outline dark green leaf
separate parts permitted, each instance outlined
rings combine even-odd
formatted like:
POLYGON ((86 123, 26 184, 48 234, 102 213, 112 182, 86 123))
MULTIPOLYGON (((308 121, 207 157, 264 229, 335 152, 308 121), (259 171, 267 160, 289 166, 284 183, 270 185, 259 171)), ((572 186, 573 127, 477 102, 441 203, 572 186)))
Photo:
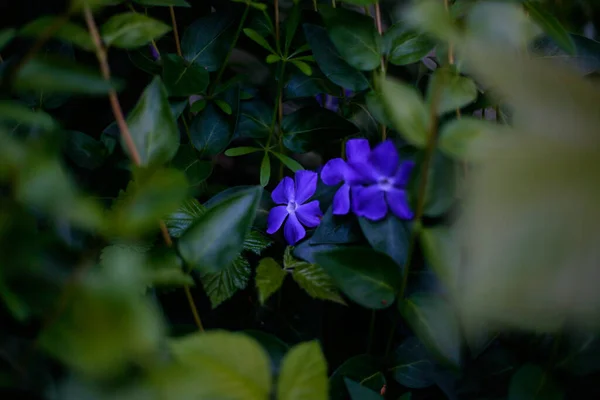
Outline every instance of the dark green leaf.
POLYGON ((0 52, 16 35, 16 29, 12 28, 8 28, 0 30, 0 52))
POLYGON ((295 36, 300 22, 301 16, 301 9, 299 5, 295 4, 292 10, 285 21, 285 39, 284 54, 287 55, 289 54, 290 47, 295 36))
POLYGON ((24 105, 14 101, 8 101, 4 100, 0 102, 0 122, 8 121, 12 124, 24 125, 33 127, 38 126, 44 129, 51 130, 57 127, 57 125, 53 118, 48 114, 42 111, 33 111, 24 105))
POLYGON ((204 182, 209 178, 213 170, 213 166, 211 161, 200 160, 198 155, 192 145, 186 144, 182 144, 173 159, 171 165, 176 168, 184 172, 188 180, 190 187, 199 190, 204 182))
POLYGON ((237 126, 236 136, 242 138, 254 138, 258 139, 267 137, 271 131, 272 116, 273 110, 260 100, 253 100, 251 101, 245 101, 241 103, 241 108, 238 125, 237 126))
MULTIPOLYGON (((71 43, 85 50, 92 51, 95 49, 93 41, 89 33, 86 29, 75 23, 71 22, 66 22, 61 24, 60 28, 54 33, 53 37, 60 40, 71 43)), ((19 30, 19 36, 39 37, 45 33, 49 26, 56 24, 60 17, 48 16, 43 16, 29 23, 19 30)))
POLYGON ((422 59, 433 50, 435 43, 432 39, 420 33, 408 30, 402 25, 393 25, 383 36, 385 51, 390 62, 395 65, 405 65, 415 63, 422 59))
POLYGON ((284 89, 284 97, 290 99, 308 97, 313 97, 319 94, 324 93, 339 96, 340 94, 340 88, 325 77, 321 71, 317 68, 313 68, 311 77, 295 71, 294 71, 291 76, 286 82, 284 89))
POLYGON ((279 290, 284 280, 286 273, 274 259, 270 258, 265 258, 260 261, 256 271, 256 284, 261 304, 264 304, 272 294, 279 290))
POLYGON ((430 104, 434 101, 434 96, 437 96, 437 112, 439 115, 459 109, 475 101, 478 94, 477 88, 473 80, 467 77, 462 76, 457 73, 446 68, 439 68, 434 73, 431 78, 428 89, 427 97, 430 104))
POLYGON ((389 307, 394 301, 396 291, 401 281, 400 270, 391 258, 386 255, 367 248, 356 248, 340 249, 316 254, 316 261, 332 278, 338 287, 351 299, 364 307, 374 309, 381 309, 389 307))
POLYGON ((284 145, 293 152, 298 153, 304 153, 314 149, 319 146, 352 135, 358 131, 355 125, 332 111, 318 107, 305 107, 291 114, 286 115, 282 122, 282 129, 284 133, 284 145))
POLYGON ((190 7, 190 5, 184 0, 134 0, 134 2, 145 6, 147 5, 152 6, 171 6, 186 7, 190 7))
POLYGON ((226 151, 225 154, 226 155, 230 157, 235 157, 249 154, 257 152, 262 150, 261 148, 253 147, 234 147, 236 148, 231 148, 226 151))
POLYGON ((268 152, 265 152, 261 163, 260 172, 260 183, 262 187, 264 187, 268 185, 270 179, 271 173, 271 164, 268 152))
MULTIPOLYGON (((455 163, 440 152, 436 150, 428 172, 429 176, 427 183, 424 215, 432 217, 436 217, 442 215, 447 212, 456 200, 457 172, 457 167, 455 163)), ((414 182, 420 182, 422 177, 422 171, 415 172, 414 182)))
POLYGON ((380 66, 381 59, 380 50, 381 45, 380 38, 372 18, 344 8, 333 8, 322 6, 320 11, 326 26, 329 37, 343 58, 352 66, 360 70, 370 71, 380 66))
POLYGON ((333 244, 325 244, 311 245, 310 241, 306 240, 294 247, 293 253, 294 257, 304 260, 310 263, 316 263, 316 254, 326 251, 337 249, 341 249, 345 248, 345 246, 333 244))
POLYGON ((571 37, 564 27, 561 24, 559 20, 547 11, 538 3, 531 1, 525 1, 524 5, 530 16, 561 48, 569 54, 574 54, 576 49, 573 41, 571 37))
POLYGON ((364 235, 371 246, 378 251, 386 254, 392 258, 402 269, 405 264, 408 252, 410 233, 409 229, 406 223, 389 213, 385 219, 378 221, 372 221, 362 217, 358 219, 364 235))
POLYGON ((231 42, 233 33, 231 29, 233 25, 233 20, 230 15, 219 11, 199 19, 189 26, 183 35, 181 45, 184 58, 191 63, 196 63, 205 68, 211 72, 218 70, 225 58, 231 42))
POLYGON ((298 170, 302 170, 304 169, 302 165, 295 160, 287 156, 277 152, 273 152, 272 154, 277 158, 286 166, 293 172, 297 172, 298 170))
POLYGON ((347 360, 333 372, 330 378, 330 400, 347 400, 347 393, 344 380, 347 378, 351 379, 372 390, 378 392, 386 385, 386 381, 385 377, 381 371, 381 366, 378 360, 372 356, 364 354, 353 357, 347 360))
POLYGON ((173 100, 169 102, 171 111, 175 120, 177 121, 183 113, 188 104, 188 100, 183 100, 177 101, 173 100))
POLYGON ((162 70, 161 66, 157 60, 155 60, 147 47, 143 47, 138 49, 128 51, 128 55, 133 64, 138 68, 152 75, 160 75, 162 70))
POLYGON ((291 349, 286 355, 283 360, 277 386, 277 399, 282 400, 328 400, 327 364, 318 341, 311 341, 298 344, 291 349))
POLYGON ((373 90, 368 92, 365 96, 365 104, 371 116, 375 118, 378 123, 389 127, 393 127, 391 120, 388 115, 388 110, 386 109, 384 101, 382 95, 378 92, 373 90))
POLYGON ((187 199, 181 204, 177 210, 164 219, 166 226, 171 237, 178 238, 197 220, 205 214, 206 208, 194 199, 187 199))
POLYGON ((200 156, 213 156, 222 152, 228 145, 231 140, 232 134, 231 126, 223 113, 213 104, 208 104, 201 114, 196 115, 192 121, 190 128, 191 137, 193 145, 199 152, 200 156))
POLYGON ((19 71, 13 84, 17 90, 30 90, 43 91, 47 93, 68 93, 91 94, 96 95, 105 94, 110 90, 116 88, 113 83, 105 81, 99 73, 94 69, 87 68, 68 60, 48 56, 43 58, 38 56, 26 63, 19 71))
POLYGON ((344 378, 345 383, 347 389, 350 394, 351 400, 375 400, 384 399, 378 393, 370 389, 365 386, 363 386, 356 382, 347 378, 344 378))
POLYGON ((401 302, 399 306, 402 315, 415 334, 432 353, 441 361, 450 366, 456 367, 460 364, 461 348, 461 338, 458 321, 455 313, 452 307, 445 301, 441 298, 433 295, 423 294, 415 294, 401 302))
MULTIPOLYGON (((127 117, 127 121, 135 147, 140 157, 141 165, 146 166, 152 164, 162 164, 172 160, 179 148, 179 132, 167 98, 167 92, 160 78, 156 76, 143 92, 134 108, 127 117)), ((121 134, 122 145, 126 153, 130 152, 121 134)))
POLYGON ((199 276, 206 293, 209 297, 212 307, 215 308, 224 301, 232 297, 237 291, 245 288, 250 278, 251 272, 250 266, 248 262, 243 256, 239 255, 230 266, 217 273, 204 273, 199 276))
POLYGON ((78 131, 68 131, 65 151, 68 156, 74 163, 83 168, 90 169, 95 169, 101 166, 104 162, 108 154, 108 152, 105 146, 102 142, 96 140, 90 136, 78 131))
POLYGON ((344 0, 345 3, 352 4, 359 6, 369 6, 374 4, 378 2, 380 0, 344 0))
POLYGON ((209 81, 209 73, 200 65, 192 63, 190 64, 184 59, 175 54, 168 54, 162 57, 163 63, 163 79, 166 87, 170 95, 184 97, 196 94, 200 94, 204 92, 208 85, 209 81))
POLYGON ((456 288, 456 276, 459 265, 458 255, 459 253, 454 250, 458 247, 458 243, 454 237, 451 230, 442 226, 438 226, 430 228, 425 228, 420 233, 420 238, 421 244, 425 258, 434 271, 438 279, 448 288, 452 290, 456 288))
POLYGON ((250 187, 235 192, 212 205, 203 216, 190 227, 180 239, 178 245, 181 256, 191 268, 196 268, 203 272, 212 273, 218 272, 230 265, 243 248, 244 240, 252 225, 261 196, 262 191, 261 187, 250 187))
POLYGON ((515 373, 511 379, 508 392, 507 400, 533 400, 537 399, 552 400, 559 400, 564 398, 564 392, 552 379, 552 377, 539 366, 532 364, 526 364, 515 373))
POLYGON ((324 215, 317 229, 310 240, 310 245, 319 244, 341 244, 354 243, 360 241, 362 237, 357 219, 352 215, 333 215, 333 208, 331 205, 324 215))
POLYGON ((421 342, 415 337, 410 337, 403 342, 397 349, 394 355, 393 367, 390 370, 398 383, 409 388, 419 389, 428 387, 433 385, 434 366, 428 355, 426 350, 421 342))
POLYGON ((568 34, 575 45, 575 54, 572 55, 566 52, 559 46, 549 36, 544 36, 535 41, 533 45, 533 52, 540 57, 572 67, 584 75, 600 70, 600 43, 587 37, 575 34, 568 34))
POLYGON ((113 46, 126 49, 130 49, 143 46, 160 37, 171 30, 171 27, 160 21, 139 13, 133 12, 128 12, 112 16, 107 22, 102 25, 101 30, 102 39, 107 47, 113 46))
POLYGON ((310 45, 317 64, 326 77, 335 83, 347 89, 355 91, 360 91, 365 89, 369 86, 369 82, 361 72, 353 67, 344 60, 334 46, 325 29, 316 25, 308 24, 303 25, 306 38, 310 45))
POLYGON ((271 46, 264 37, 263 37, 257 32, 250 28, 247 28, 243 29, 245 35, 247 36, 262 47, 272 53, 277 53, 271 46))

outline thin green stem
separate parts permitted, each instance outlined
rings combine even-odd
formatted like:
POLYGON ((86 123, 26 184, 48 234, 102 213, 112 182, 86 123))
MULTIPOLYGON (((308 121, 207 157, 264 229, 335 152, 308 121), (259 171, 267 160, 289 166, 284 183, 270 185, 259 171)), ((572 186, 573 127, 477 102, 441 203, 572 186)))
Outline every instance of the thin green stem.
POLYGON ((248 15, 250 7, 249 4, 247 4, 242 16, 239 24, 230 47, 226 56, 218 72, 216 77, 208 91, 209 95, 212 95, 218 84, 224 72, 228 62, 235 47, 236 46, 242 31, 248 15))
MULTIPOLYGON (((381 13, 379 2, 375 2, 375 22, 377 30, 380 36, 384 35, 383 34, 383 29, 381 13)), ((380 61, 381 79, 385 79, 386 69, 386 61, 384 56, 382 56, 380 61)), ((385 124, 381 124, 381 132, 382 142, 387 139, 387 128, 385 124)))
POLYGON ((319 11, 318 10, 318 7, 317 0, 313 0, 313 7, 315 12, 319 11))
POLYGON ((332 0, 331 3, 333 8, 336 8, 336 0, 332 0))

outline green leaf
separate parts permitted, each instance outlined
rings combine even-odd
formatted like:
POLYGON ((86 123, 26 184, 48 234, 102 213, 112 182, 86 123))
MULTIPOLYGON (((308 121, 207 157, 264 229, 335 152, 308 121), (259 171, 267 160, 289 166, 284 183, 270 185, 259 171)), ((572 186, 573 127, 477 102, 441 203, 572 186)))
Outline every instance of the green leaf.
POLYGON ((292 271, 292 277, 301 288, 310 296, 316 299, 327 300, 344 305, 347 305, 337 290, 335 285, 327 273, 318 265, 305 262, 297 262, 292 271))
POLYGON ((394 125, 388 115, 388 111, 385 106, 382 95, 378 92, 373 90, 368 92, 365 96, 365 104, 368 110, 364 110, 367 112, 379 123, 386 126, 391 127, 394 125))
POLYGON ((380 66, 381 61, 380 48, 381 47, 380 38, 372 18, 344 8, 334 8, 322 6, 320 10, 330 38, 333 43, 344 59, 352 66, 360 70, 370 71, 380 66))
POLYGON ((281 59, 282 58, 278 55, 274 54, 270 54, 266 57, 265 61, 269 64, 271 64, 279 62, 281 59))
POLYGON ((242 147, 244 146, 240 147, 231 148, 226 151, 225 150, 225 155, 231 157, 235 157, 249 154, 254 153, 260 151, 262 151, 262 149, 257 147, 242 147))
POLYGON ((312 76, 312 68, 307 63, 297 60, 293 59, 295 60, 291 60, 291 63, 297 67, 302 73, 308 76, 312 76))
POLYGON ((100 29, 102 38, 107 48, 112 46, 127 49, 131 49, 143 46, 162 36, 171 30, 170 26, 160 21, 142 14, 134 12, 128 12, 115 15, 102 25, 100 29))
POLYGON ((439 115, 459 109, 475 101, 478 94, 477 87, 472 79, 462 76, 457 73, 446 68, 439 68, 433 73, 428 88, 427 99, 431 107, 435 101, 438 116, 439 115))
POLYGON ((249 262, 243 256, 239 255, 234 260, 230 266, 217 273, 209 274, 204 273, 199 276, 204 289, 210 300, 213 309, 220 305, 224 301, 232 297, 237 291, 245 288, 250 278, 251 271, 249 262))
POLYGON ((271 165, 270 161, 269 154, 268 152, 265 152, 261 163, 260 172, 260 183, 262 187, 264 187, 268 185, 270 179, 271 173, 271 165))
POLYGON ((434 295, 424 294, 415 294, 404 300, 399 304, 400 312, 415 334, 423 343, 427 348, 433 354, 442 362, 450 366, 458 367, 460 363, 461 349, 461 338, 459 324, 454 311, 450 305, 441 298, 434 295))
POLYGON ((190 127, 191 140, 194 146, 198 151, 200 156, 213 156, 222 152, 228 145, 231 140, 232 132, 229 122, 214 104, 209 103, 201 114, 196 115, 192 121, 190 127))
POLYGON ((390 371, 397 382, 406 387, 416 389, 428 388, 434 384, 434 374, 435 368, 427 353, 422 343, 415 337, 410 337, 403 342, 395 351, 394 356, 393 366, 390 371))
POLYGON ((308 97, 313 97, 319 94, 325 93, 337 96, 341 94, 340 87, 333 83, 323 74, 319 68, 313 68, 311 76, 307 76, 299 71, 292 71, 291 75, 285 83, 284 92, 284 98, 289 99, 308 97))
POLYGON ((305 107, 283 117, 282 128, 284 134, 283 144, 290 150, 295 153, 305 153, 314 149, 318 146, 352 135, 358 131, 355 125, 346 119, 332 111, 319 107, 305 107))
POLYGON ((403 25, 395 25, 386 31, 383 37, 385 52, 388 56, 389 62, 395 65, 405 65, 418 62, 433 50, 435 46, 435 42, 427 36, 420 33, 409 30, 403 25))
POLYGON ((256 284, 261 304, 264 304, 272 294, 279 290, 284 280, 286 273, 274 259, 270 258, 265 258, 260 261, 256 271, 256 284))
POLYGON ((252 29, 248 28, 244 28, 243 31, 245 35, 258 44, 262 47, 269 51, 271 53, 277 53, 270 45, 265 38, 260 35, 259 33, 252 29))
POLYGON ((93 170, 101 166, 108 155, 108 151, 103 143, 95 139, 90 136, 78 131, 68 131, 65 151, 68 157, 76 164, 80 167, 93 170))
POLYGON ((243 247, 245 251, 249 251, 259 256, 266 248, 270 247, 273 243, 270 239, 266 237, 262 234, 255 230, 249 232, 244 241, 243 247))
POLYGON ((261 345, 269 354, 271 361, 272 371, 274 375, 279 375, 281 363, 285 355, 289 349, 289 345, 274 335, 257 330, 244 330, 243 332, 249 336, 257 340, 261 345))
POLYGON ((208 104, 207 100, 201 99, 196 101, 190 106, 190 112, 193 113, 199 113, 204 110, 207 104, 208 104))
POLYGON ((243 334, 220 331, 204 332, 173 340, 169 346, 176 361, 164 368, 158 369, 151 376, 151 384, 162 398, 233 400, 266 400, 269 396, 272 384, 269 357, 256 341, 243 334))
POLYGON ((395 128, 400 134, 405 139, 414 146, 421 148, 425 147, 429 134, 428 130, 430 125, 428 111, 420 95, 414 88, 393 79, 387 78, 380 86, 383 102, 389 117, 395 128))
POLYGON ((524 1, 524 8, 528 11, 531 18, 564 50, 569 54, 575 54, 575 45, 571 37, 562 25, 558 19, 548 12, 538 3, 531 1, 524 1))
POLYGON ((162 69, 159 60, 155 60, 149 49, 146 47, 142 47, 137 49, 127 51, 128 56, 132 63, 139 69, 151 75, 161 75, 162 69))
POLYGON ((584 75, 600 70, 600 43, 587 37, 575 34, 569 34, 571 40, 575 46, 575 54, 570 54, 566 52, 551 39, 548 36, 544 36, 535 41, 533 45, 533 52, 536 56, 565 65, 578 71, 584 75))
POLYGON ((237 127, 236 136, 243 138, 253 138, 258 139, 268 137, 271 130, 272 116, 273 110, 260 100, 254 100, 250 101, 245 101, 241 103, 241 109, 239 117, 239 121, 237 127))
POLYGON ((130 183, 123 197, 117 200, 111 211, 113 223, 117 232, 123 235, 136 235, 159 227, 158 221, 175 211, 186 197, 188 185, 185 176, 180 171, 173 169, 159 169, 154 171, 144 171, 145 175, 130 183))
POLYGON ((455 251, 458 243, 454 237, 454 233, 448 228, 441 226, 429 228, 423 229, 420 233, 420 239, 425 259, 434 271, 438 279, 450 290, 456 290, 457 279, 457 274, 459 266, 458 252, 455 251))
POLYGON ((374 309, 381 309, 389 307, 394 301, 396 292, 401 280, 400 271, 392 259, 386 255, 367 248, 356 248, 340 249, 315 254, 317 264, 323 267, 339 288, 351 299, 364 307, 374 309))
POLYGON ((301 9, 299 5, 295 4, 285 21, 285 37, 284 54, 289 56, 289 50, 297 31, 301 18, 301 9))
POLYGON ((84 7, 88 7, 92 10, 99 9, 106 6, 116 5, 121 3, 125 0, 70 0, 70 7, 69 11, 72 13, 81 11, 84 7))
MULTIPOLYGON (((94 51, 95 46, 89 33, 86 29, 75 23, 67 21, 61 24, 60 28, 53 34, 53 37, 62 41, 68 42, 88 51, 94 51)), ((18 34, 21 36, 35 37, 39 37, 45 34, 49 26, 53 26, 61 18, 53 16, 43 16, 29 23, 19 30, 18 34)))
POLYGON ((403 18, 407 21, 408 25, 417 29, 431 34, 442 42, 453 41, 454 43, 459 36, 458 31, 455 26, 450 14, 446 9, 443 3, 436 0, 422 0, 417 2, 413 2, 411 7, 406 10, 403 14, 403 18))
POLYGON ((303 26, 306 38, 312 50, 316 62, 321 70, 329 80, 347 89, 355 91, 360 91, 365 89, 370 85, 365 76, 360 71, 353 67, 345 61, 335 47, 324 28, 311 24, 304 24, 303 26))
POLYGON ((330 378, 330 400, 347 400, 347 395, 345 385, 345 378, 351 379, 372 390, 378 392, 386 385, 386 381, 385 377, 381 371, 381 361, 370 355, 365 354, 355 356, 347 360, 333 372, 330 378))
POLYGON ((328 400, 327 364, 317 340, 298 344, 291 349, 286 355, 283 360, 277 386, 277 400, 328 400))
POLYGON ((303 166, 295 160, 283 154, 276 152, 271 153, 277 158, 287 167, 293 172, 296 172, 300 170, 304 170, 303 166))
MULTIPOLYGON (((140 157, 141 165, 145 166, 153 164, 163 164, 171 160, 177 152, 179 147, 179 132, 167 98, 167 92, 161 80, 157 75, 145 89, 134 108, 127 117, 127 121, 135 147, 140 157)), ((122 135, 121 141, 124 150, 127 154, 129 150, 122 135)))
POLYGON ((233 37, 232 27, 234 21, 230 15, 224 12, 219 11, 210 14, 197 20, 187 28, 182 38, 181 45, 184 58, 191 63, 196 63, 205 68, 210 72, 217 71, 225 59, 233 37))
POLYGON ((376 3, 380 0, 344 0, 345 3, 351 4, 359 6, 368 6, 376 3))
POLYGON ((384 399, 378 393, 364 386, 363 386, 356 382, 347 378, 344 378, 345 383, 347 389, 350 394, 351 400, 375 400, 384 399))
POLYGON ((180 238, 183 234, 192 224, 206 213, 206 208, 195 199, 187 199, 181 204, 177 210, 164 219, 164 221, 170 235, 175 238, 180 238))
POLYGON ((226 102, 222 100, 218 99, 215 99, 214 102, 222 111, 228 115, 231 115, 232 113, 232 109, 230 105, 226 102))
POLYGON ((478 142, 487 136, 495 134, 498 129, 498 126, 486 121, 470 117, 461 117, 463 118, 453 120, 443 125, 440 132, 438 144, 439 148, 444 154, 457 160, 475 161, 477 159, 476 154, 471 148, 476 148, 478 142))
POLYGON ((42 91, 48 94, 53 93, 67 93, 101 95, 106 94, 110 89, 115 89, 114 83, 105 81, 99 73, 94 69, 83 67, 72 61, 52 56, 41 57, 37 56, 25 64, 19 71, 13 83, 14 87, 18 90, 29 91, 27 90, 42 91))
POLYGON ((203 216, 197 221, 181 236, 178 245, 181 256, 191 268, 196 268, 203 272, 210 273, 216 273, 229 266, 242 250, 244 241, 252 225, 261 196, 262 191, 261 187, 250 187, 233 193, 211 206, 203 216))
POLYGON ((148 276, 148 286, 174 288, 172 287, 192 286, 196 285, 193 278, 183 270, 183 262, 172 248, 158 248, 148 254, 148 264, 146 272, 148 276))
POLYGON ((175 54, 168 54, 162 57, 163 63, 163 79, 170 96, 184 97, 203 93, 207 88, 209 81, 209 73, 201 66, 197 64, 188 64, 185 59, 175 54))
POLYGON ((533 400, 537 399, 558 400, 565 398, 564 392, 540 366, 532 364, 524 364, 512 377, 509 386, 507 400, 533 400))
POLYGON ((372 221, 362 217, 358 218, 363 234, 373 249, 386 254, 396 262, 399 267, 404 268, 409 246, 410 230, 406 223, 389 213, 385 219, 378 221, 372 221))
POLYGON ((190 187, 196 190, 200 190, 205 182, 210 176, 213 170, 213 166, 211 161, 200 160, 198 155, 192 145, 186 144, 181 144, 176 154, 171 163, 172 166, 184 172, 187 178, 190 187))
POLYGON ((330 206, 327 210, 322 218, 320 223, 312 237, 310 239, 310 244, 343 244, 360 242, 362 239, 358 222, 352 215, 333 215, 333 206, 330 206))
MULTIPOLYGON (((424 215, 431 217, 436 217, 446 214, 457 200, 457 166, 454 162, 439 151, 435 151, 428 172, 428 176, 425 198, 425 206, 424 215)), ((421 182, 423 170, 415 171, 414 182, 421 182)), ((424 153, 419 156, 424 158, 424 153)))
POLYGON ((51 116, 43 111, 33 111, 23 104, 13 101, 2 100, 0 103, 0 121, 8 121, 14 124, 29 126, 33 127, 38 126, 47 130, 51 130, 57 127, 57 124, 51 116))
POLYGON ((16 36, 17 32, 15 28, 6 28, 1 30, 0 31, 0 51, 9 43, 10 43, 15 36, 16 36))
POLYGON ((146 6, 164 6, 185 7, 190 7, 190 5, 184 0, 132 0, 136 3, 146 6))

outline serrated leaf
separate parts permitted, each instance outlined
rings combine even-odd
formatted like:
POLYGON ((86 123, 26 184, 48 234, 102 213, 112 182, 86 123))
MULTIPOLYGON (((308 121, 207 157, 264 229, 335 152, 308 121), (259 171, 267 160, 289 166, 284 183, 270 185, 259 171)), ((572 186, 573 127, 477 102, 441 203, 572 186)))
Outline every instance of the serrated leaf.
POLYGON ((259 232, 252 229, 245 238, 243 246, 244 250, 249 251, 259 256, 264 250, 272 245, 273 241, 259 232))
POLYGON ((347 305, 339 293, 335 285, 327 273, 318 265, 302 262, 301 263, 297 263, 292 271, 292 277, 307 294, 313 298, 324 300, 329 300, 343 305, 347 305))
POLYGON ((299 344, 293 347, 286 355, 283 360, 277 387, 277 398, 280 400, 328 400, 327 364, 318 342, 313 341, 299 344))
POLYGON ((128 12, 112 16, 100 29, 103 41, 107 47, 113 46, 126 49, 131 49, 143 46, 155 39, 159 38, 171 30, 171 27, 160 21, 142 14, 134 12, 128 12))
POLYGON ((215 274, 201 274, 200 277, 203 287, 210 300, 213 309, 220 305, 224 301, 232 297, 237 291, 245 288, 250 278, 251 273, 250 264, 242 255, 238 255, 230 266, 215 274))
POLYGON ((179 207, 176 211, 168 216, 164 221, 168 229, 170 236, 177 238, 181 236, 192 224, 206 213, 206 208, 195 199, 186 199, 179 207))
POLYGON ((271 295, 275 293, 281 286, 286 275, 286 273, 274 259, 270 258, 265 258, 260 261, 256 271, 256 284, 261 304, 265 303, 271 295))

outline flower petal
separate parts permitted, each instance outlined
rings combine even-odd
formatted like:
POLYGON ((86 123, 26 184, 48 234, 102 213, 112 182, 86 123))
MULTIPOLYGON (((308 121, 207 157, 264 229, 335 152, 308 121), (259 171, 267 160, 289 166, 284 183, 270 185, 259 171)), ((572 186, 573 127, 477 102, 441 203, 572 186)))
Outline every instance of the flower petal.
POLYGON ((305 229, 300 223, 297 218, 295 213, 291 213, 284 227, 284 236, 286 240, 290 245, 294 245, 303 238, 305 237, 306 233, 305 229))
POLYGON ((335 158, 327 162, 323 167, 321 171, 321 178, 323 182, 327 185, 336 185, 343 181, 345 172, 347 168, 347 164, 343 159, 339 158, 335 158))
POLYGON ((318 226, 321 220, 322 212, 319 206, 319 200, 315 200, 308 203, 299 206, 296 210, 296 215, 299 221, 305 226, 311 228, 318 226))
POLYGON ((333 201, 333 215, 345 215, 349 213, 350 207, 350 186, 347 184, 343 184, 339 189, 334 196, 333 201))
POLYGON ((369 143, 367 139, 351 139, 346 142, 346 154, 348 162, 355 162, 366 161, 369 156, 370 152, 370 147, 369 143))
POLYGON ((406 190, 395 189, 386 192, 386 200, 391 210, 398 218, 405 219, 412 219, 414 215, 410 208, 408 200, 408 196, 406 190))
POLYGON ((267 221, 267 233, 272 234, 279 230, 282 224, 288 215, 287 206, 276 206, 270 210, 267 221))
POLYGON ((312 171, 305 170, 301 170, 296 172, 295 179, 295 200, 298 205, 302 204, 308 200, 316 191, 318 177, 316 173, 312 171))
POLYGON ((396 173, 395 178, 395 185, 401 187, 405 187, 408 183, 410 179, 410 175, 415 165, 415 161, 403 161, 400 165, 396 173))
POLYGON ((295 199, 295 195, 294 182, 290 177, 284 177, 273 191, 271 196, 273 200, 276 204, 287 204, 295 199))
POLYGON ((345 172, 344 177, 344 181, 351 186, 362 185, 369 185, 377 183, 377 177, 380 175, 374 168, 371 164, 365 161, 361 161, 363 162, 348 163, 345 172))
POLYGON ((398 169, 399 159, 398 153, 396 148, 392 141, 388 140, 375 147, 369 156, 369 161, 380 175, 386 177, 393 177, 396 173, 398 169))
POLYGON ((357 186, 352 188, 352 200, 353 210, 356 215, 365 217, 367 219, 376 221, 384 218, 387 213, 387 205, 385 199, 384 192, 380 190, 377 185, 370 185, 372 186, 363 187, 357 186))

